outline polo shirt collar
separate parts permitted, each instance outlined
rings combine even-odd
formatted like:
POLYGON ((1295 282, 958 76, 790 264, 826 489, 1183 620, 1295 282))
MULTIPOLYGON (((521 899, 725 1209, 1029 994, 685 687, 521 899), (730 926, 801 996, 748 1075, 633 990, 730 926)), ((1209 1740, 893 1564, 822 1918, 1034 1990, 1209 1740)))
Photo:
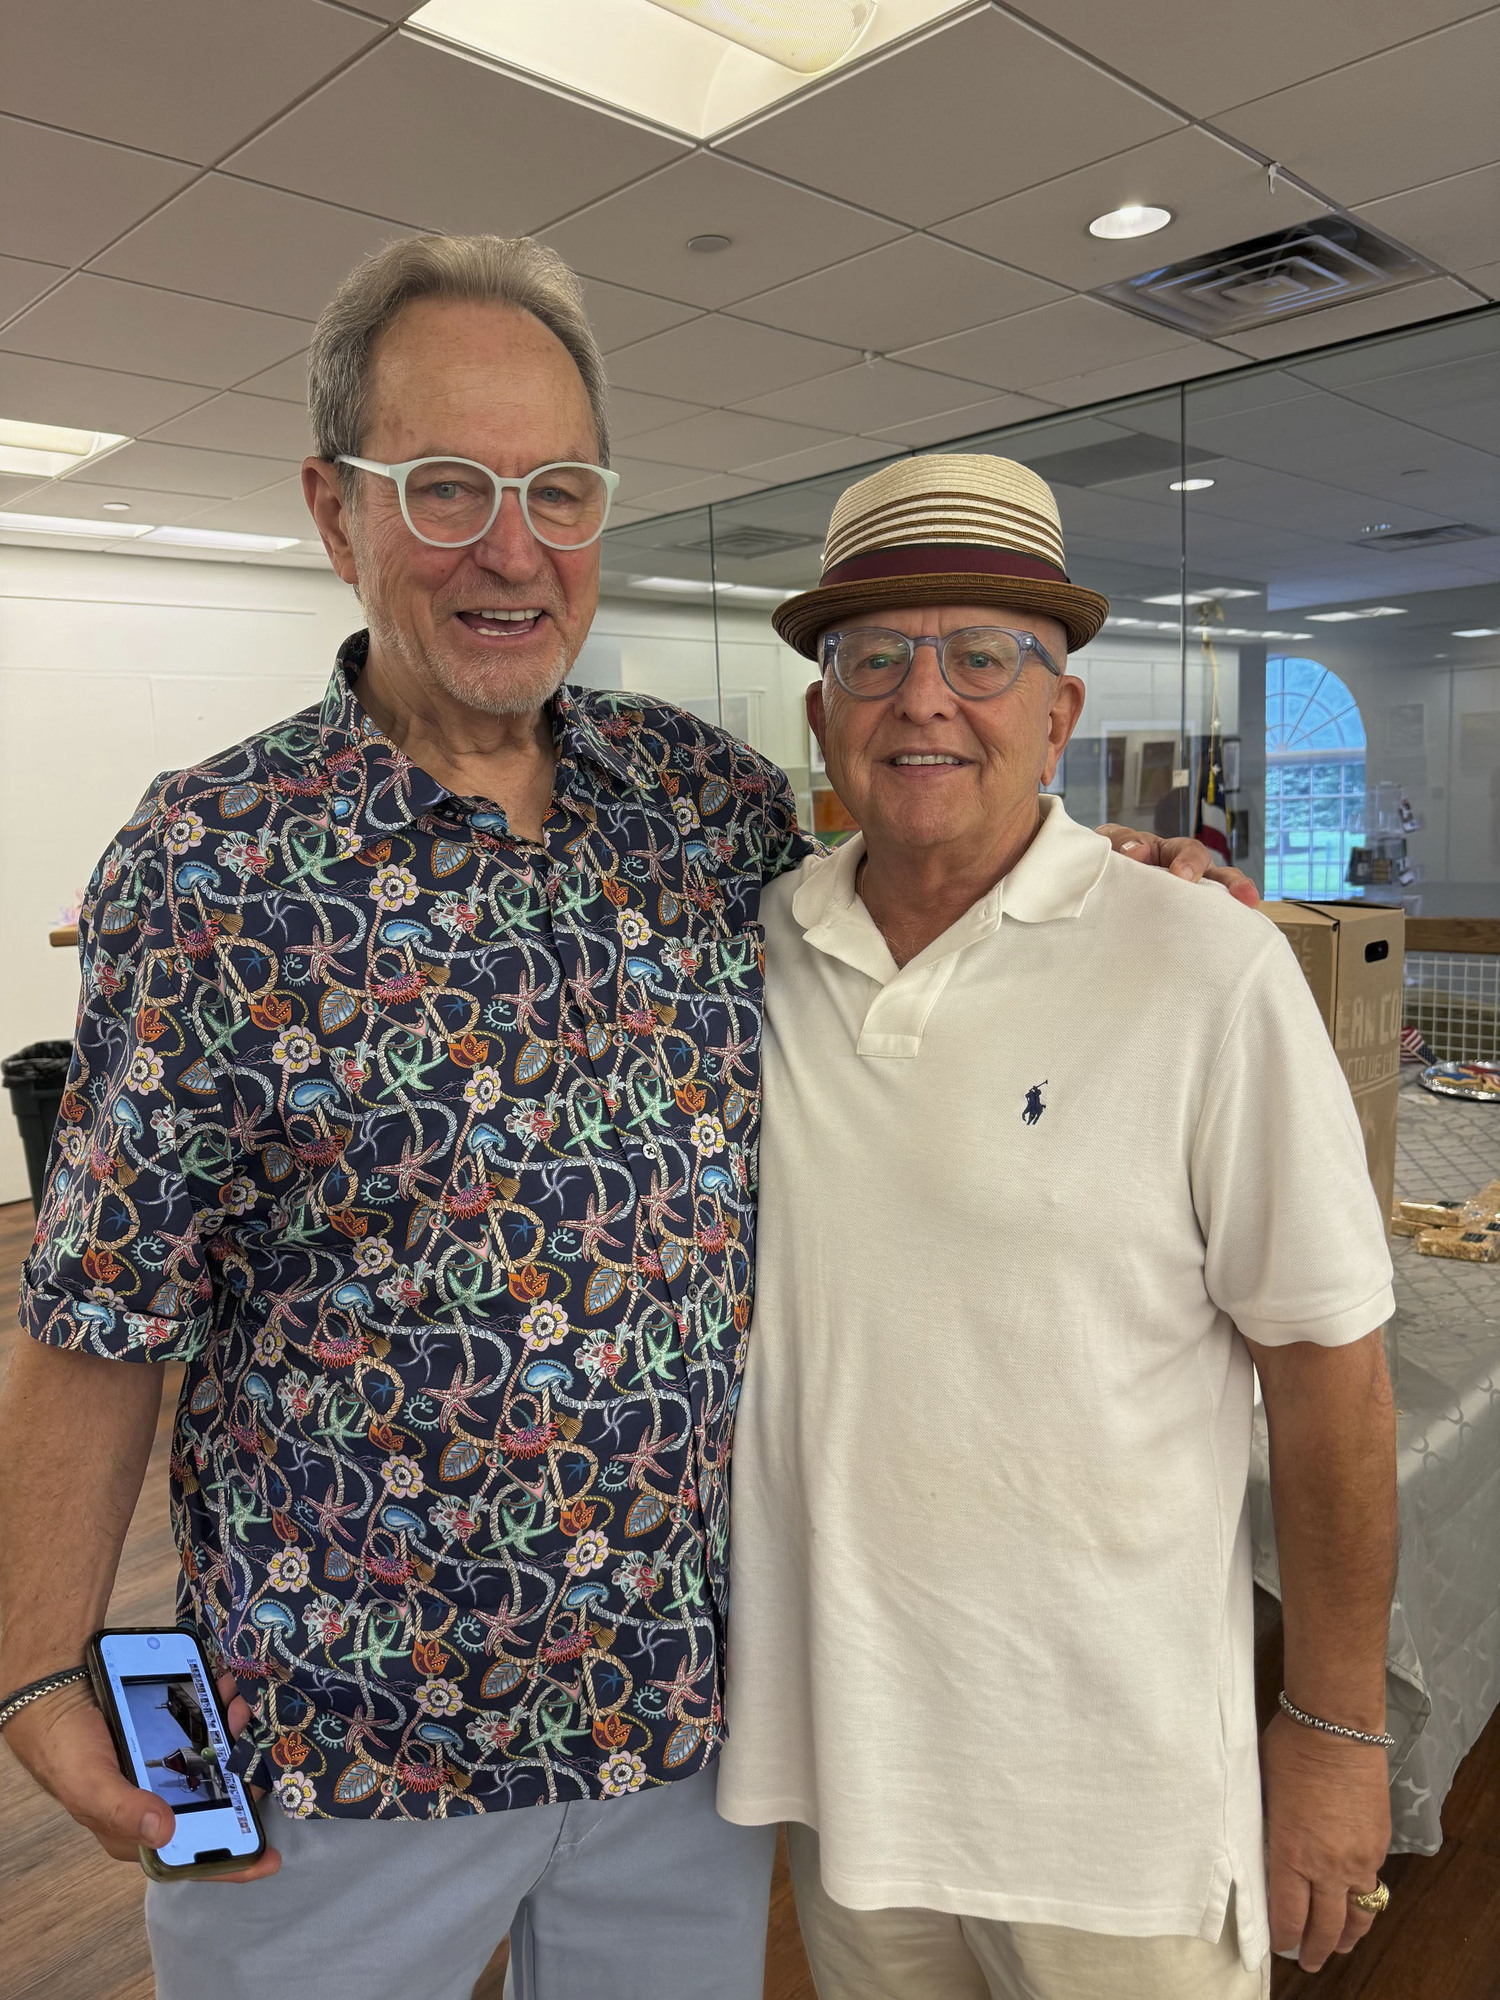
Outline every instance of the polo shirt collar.
MULTIPOLYGON (((320 708, 316 744, 287 744, 280 762, 291 780, 290 789, 322 797, 333 821, 367 839, 395 831, 452 802, 483 810, 488 801, 462 800, 410 760, 400 748, 383 735, 358 699, 357 683, 368 659, 369 631, 359 631, 342 644, 320 708), (348 774, 359 768, 364 782, 350 782, 348 774)), ((588 692, 562 687, 547 705, 558 756, 557 790, 566 791, 582 764, 608 779, 611 789, 638 789, 646 781, 629 752, 635 731, 617 748, 588 707, 588 692)))
MULTIPOLYGON (((1029 924, 1068 920, 1081 915, 1089 895, 1103 875, 1111 852, 1108 840, 1068 819, 1061 798, 1048 794, 1041 799, 1042 822, 1035 838, 1011 871, 902 970, 923 967, 993 933, 1004 918, 1029 924)), ((811 945, 864 971, 884 985, 897 971, 884 940, 854 888, 865 846, 862 834, 856 834, 829 855, 812 858, 792 899, 792 914, 811 945)))

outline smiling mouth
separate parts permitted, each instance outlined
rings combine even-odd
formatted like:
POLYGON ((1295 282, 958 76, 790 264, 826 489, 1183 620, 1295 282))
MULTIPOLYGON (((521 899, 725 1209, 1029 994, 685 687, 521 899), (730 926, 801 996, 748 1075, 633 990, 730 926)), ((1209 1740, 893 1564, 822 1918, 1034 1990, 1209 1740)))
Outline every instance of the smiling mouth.
POLYGON ((893 768, 918 768, 935 767, 960 768, 968 761, 955 755, 944 753, 904 753, 891 757, 888 761, 893 768))
POLYGON ((546 610, 531 608, 486 608, 460 611, 454 615, 467 630, 479 637, 510 642, 526 637, 537 631, 547 615, 546 610))

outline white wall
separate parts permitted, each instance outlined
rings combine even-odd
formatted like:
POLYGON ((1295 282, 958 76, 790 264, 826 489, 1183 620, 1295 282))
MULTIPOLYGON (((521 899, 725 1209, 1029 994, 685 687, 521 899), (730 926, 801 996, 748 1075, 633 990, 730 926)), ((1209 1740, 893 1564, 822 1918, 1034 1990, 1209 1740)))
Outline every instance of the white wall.
MULTIPOLYGON (((0 1054, 37 1039, 70 1036, 77 1004, 76 956, 50 947, 46 939, 157 772, 193 763, 320 697, 339 642, 361 622, 353 594, 328 572, 0 546, 0 1054)), ((7 1101, 0 1105, 0 1201, 24 1200, 28 1191, 19 1137, 7 1101)))

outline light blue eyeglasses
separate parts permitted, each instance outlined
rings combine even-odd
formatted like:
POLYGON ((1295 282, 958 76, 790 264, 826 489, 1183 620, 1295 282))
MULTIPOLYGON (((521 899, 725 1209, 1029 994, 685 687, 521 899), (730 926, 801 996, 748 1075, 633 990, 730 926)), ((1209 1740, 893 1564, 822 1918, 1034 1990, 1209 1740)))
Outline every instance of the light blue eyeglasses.
POLYGON ((502 478, 482 463, 456 458, 426 457, 398 464, 386 464, 351 455, 340 455, 335 461, 394 481, 402 514, 410 531, 423 542, 436 547, 465 547, 482 539, 497 518, 506 489, 516 491, 527 527, 540 543, 555 549, 581 549, 595 542, 604 531, 620 474, 582 462, 555 462, 540 466, 521 478, 502 478))

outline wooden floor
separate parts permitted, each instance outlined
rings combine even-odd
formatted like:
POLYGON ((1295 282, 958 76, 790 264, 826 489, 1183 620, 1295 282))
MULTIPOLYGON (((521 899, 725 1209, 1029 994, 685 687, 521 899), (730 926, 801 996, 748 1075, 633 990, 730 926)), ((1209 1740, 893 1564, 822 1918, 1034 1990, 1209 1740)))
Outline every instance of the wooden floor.
MULTIPOLYGON (((1313 1977, 1279 1963, 1274 1969, 1273 2000, 1480 2000, 1500 2000, 1500 1718, 1497 1714, 1461 1769, 1443 1812, 1445 1843, 1438 1857, 1395 1857, 1384 1870, 1393 1902, 1359 1951, 1313 1977)), ((0 2000, 152 2000, 153 1984, 141 1913, 145 1878, 135 1866, 111 1861, 6 1756, 0 1761, 0 2000)), ((175 1384, 170 1382, 148 1475, 127 1542, 110 1614, 113 1623, 171 1622, 176 1559, 166 1520, 166 1457, 175 1384)), ((769 1921, 765 2000, 816 2000, 799 1935, 783 1850, 778 1856, 769 1921)), ((0 1372, 18 1336, 14 1312, 19 1265, 32 1229, 29 1205, 0 1206, 0 1372)), ((503 1946, 475 1989, 474 2000, 500 2000, 504 1968, 503 1946)), ((1262 1694, 1278 1685, 1273 1645, 1256 1662, 1262 1694)))

